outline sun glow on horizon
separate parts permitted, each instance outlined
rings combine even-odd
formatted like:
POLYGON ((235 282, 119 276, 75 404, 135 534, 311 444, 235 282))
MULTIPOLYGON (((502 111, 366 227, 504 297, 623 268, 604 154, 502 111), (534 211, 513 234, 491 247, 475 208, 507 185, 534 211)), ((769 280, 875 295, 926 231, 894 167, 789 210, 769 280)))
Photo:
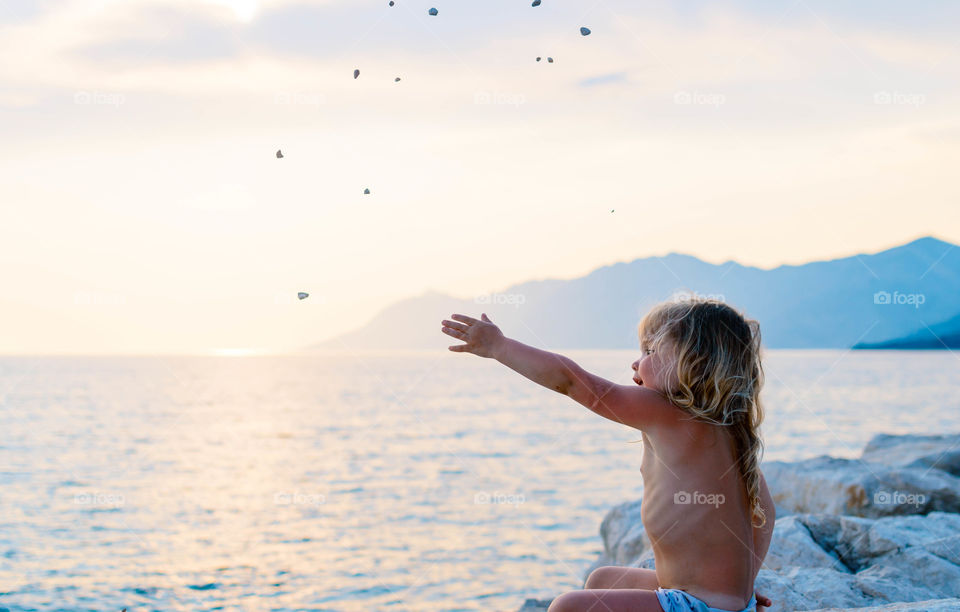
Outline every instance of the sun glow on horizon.
POLYGON ((247 23, 252 21, 259 11, 260 3, 258 0, 207 0, 207 1, 220 6, 225 6, 233 10, 238 20, 247 23))

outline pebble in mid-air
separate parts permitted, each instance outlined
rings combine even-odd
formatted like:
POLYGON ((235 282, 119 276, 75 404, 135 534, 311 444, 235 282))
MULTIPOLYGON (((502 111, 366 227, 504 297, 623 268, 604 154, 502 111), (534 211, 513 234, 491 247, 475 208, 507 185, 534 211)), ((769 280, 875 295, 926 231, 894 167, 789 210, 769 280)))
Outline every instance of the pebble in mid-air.
POLYGON ((548 63, 554 63, 554 61, 552 57, 548 57, 547 59, 548 63))
POLYGON ((429 12, 429 15, 433 16, 437 16, 438 14, 438 10, 435 8, 430 8, 428 12, 429 12))
POLYGON ((355 69, 353 75, 355 80, 356 79, 357 79, 360 73, 359 69, 355 69))
POLYGON ((395 3, 394 0, 390 0, 390 2, 388 3, 390 7, 394 6, 395 3))
POLYGON ((591 34, 591 30, 589 28, 585 27, 581 27, 580 30, 581 35, 586 36, 590 35, 591 34))
POLYGON ((537 62, 540 62, 541 61, 541 57, 538 56, 536 59, 537 62))
POLYGON ((284 157, 281 151, 281 150, 278 149, 276 153, 276 157, 279 159, 281 159, 284 157))
POLYGON ((400 77, 396 77, 395 80, 395 82, 400 82, 401 80, 401 78, 400 77))
POLYGON ((298 294, 297 295, 300 300, 306 299, 310 295, 306 292, 298 292, 298 294))
POLYGON ((533 0, 532 5, 532 7, 537 7, 541 5, 541 0, 533 0))
POLYGON ((364 194, 367 195, 371 194, 370 193, 369 187, 364 189, 364 194))

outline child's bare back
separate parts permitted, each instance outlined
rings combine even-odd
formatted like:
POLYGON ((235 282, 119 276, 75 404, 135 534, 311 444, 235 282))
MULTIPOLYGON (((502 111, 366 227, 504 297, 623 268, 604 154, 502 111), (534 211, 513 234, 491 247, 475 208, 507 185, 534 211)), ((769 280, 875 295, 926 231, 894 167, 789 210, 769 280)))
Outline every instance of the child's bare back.
POLYGON ((730 610, 742 610, 753 596, 753 584, 767 551, 772 533, 774 514, 773 503, 765 483, 761 479, 761 501, 768 520, 762 529, 751 526, 749 504, 737 465, 732 439, 722 426, 692 420, 679 409, 668 405, 665 409, 675 412, 675 419, 646 429, 643 433, 644 453, 641 469, 644 487, 641 515, 644 527, 655 554, 657 582, 660 587, 684 590, 713 607, 730 610))

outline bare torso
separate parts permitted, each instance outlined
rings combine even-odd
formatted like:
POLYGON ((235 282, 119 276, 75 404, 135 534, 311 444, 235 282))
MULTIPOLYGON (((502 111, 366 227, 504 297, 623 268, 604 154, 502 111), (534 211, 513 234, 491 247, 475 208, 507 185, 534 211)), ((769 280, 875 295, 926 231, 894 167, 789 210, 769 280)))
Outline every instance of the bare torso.
POLYGON ((761 480, 761 503, 768 520, 764 528, 753 528, 750 522, 750 509, 742 479, 737 466, 732 436, 722 427, 694 420, 675 407, 676 419, 643 432, 644 452, 641 470, 644 486, 641 514, 643 523, 654 550, 658 583, 663 588, 682 589, 713 607, 730 610, 740 610, 746 606, 753 593, 753 583, 768 548, 774 520, 773 503, 764 480, 761 480))

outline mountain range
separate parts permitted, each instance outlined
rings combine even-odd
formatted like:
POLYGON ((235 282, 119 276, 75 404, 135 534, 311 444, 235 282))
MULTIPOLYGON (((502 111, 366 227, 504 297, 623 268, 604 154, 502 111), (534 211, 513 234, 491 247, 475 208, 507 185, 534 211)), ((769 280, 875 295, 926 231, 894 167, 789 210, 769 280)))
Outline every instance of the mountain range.
POLYGON ((579 278, 533 280, 516 284, 491 294, 460 298, 431 291, 390 304, 361 327, 306 348, 395 349, 441 349, 460 342, 440 332, 441 321, 457 312, 478 318, 483 311, 507 336, 546 349, 637 349, 637 326, 644 313, 657 302, 673 299, 681 292, 716 297, 760 322, 763 344, 769 348, 907 348, 897 343, 924 340, 931 349, 960 341, 960 247, 930 236, 876 253, 763 269, 730 261, 715 265, 689 255, 674 253, 603 266, 579 278))

